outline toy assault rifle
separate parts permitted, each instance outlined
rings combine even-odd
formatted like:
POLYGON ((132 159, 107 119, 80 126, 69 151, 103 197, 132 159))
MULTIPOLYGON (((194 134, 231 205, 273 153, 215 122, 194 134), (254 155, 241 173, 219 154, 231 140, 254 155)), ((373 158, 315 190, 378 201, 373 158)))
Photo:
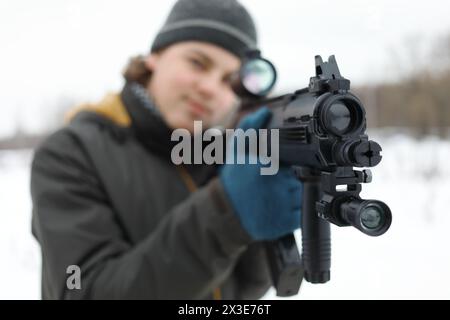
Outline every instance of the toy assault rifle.
POLYGON ((354 170, 354 167, 374 167, 381 161, 381 148, 379 144, 369 139, 366 133, 365 110, 362 103, 350 90, 350 81, 341 76, 334 56, 330 56, 328 62, 324 62, 320 56, 315 57, 316 76, 310 78, 309 86, 296 92, 269 99, 265 98, 276 82, 276 71, 271 62, 261 57, 259 51, 253 51, 248 53, 233 81, 233 89, 242 98, 242 108, 254 108, 260 106, 268 106, 273 112, 268 129, 279 129, 279 162, 293 166, 297 176, 303 183, 302 226, 302 253, 301 258, 293 234, 287 235, 277 240, 267 243, 267 251, 274 285, 278 296, 290 296, 298 293, 303 278, 310 283, 324 283, 330 280, 331 250, 330 223, 340 226, 352 226, 369 236, 380 236, 389 229, 392 219, 389 207, 381 201, 362 199, 359 195, 361 191, 361 183, 371 182, 371 170, 354 170))

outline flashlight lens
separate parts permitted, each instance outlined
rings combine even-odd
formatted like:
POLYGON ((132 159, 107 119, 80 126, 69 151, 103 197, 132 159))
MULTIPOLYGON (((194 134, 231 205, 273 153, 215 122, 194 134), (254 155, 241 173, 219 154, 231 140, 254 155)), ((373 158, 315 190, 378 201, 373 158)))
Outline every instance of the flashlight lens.
POLYGON ((365 228, 370 229, 375 229, 379 228, 382 224, 382 213, 379 208, 371 206, 364 208, 360 216, 361 223, 365 228))
MULTIPOLYGON (((378 236, 384 234, 390 227, 392 220, 391 212, 388 206, 382 202, 377 200, 370 200, 356 199, 351 197, 346 201, 342 202, 339 209, 335 211, 335 217, 337 217, 338 225, 344 226, 345 225, 351 225, 367 235, 374 236, 378 236)), ((343 199, 346 199, 345 195, 343 199)))
POLYGON ((346 105, 340 102, 336 102, 332 104, 328 110, 329 114, 329 118, 331 126, 335 128, 338 132, 343 133, 348 130, 349 127, 351 123, 351 118, 350 111, 346 105))
POLYGON ((260 59, 255 59, 247 62, 243 67, 242 78, 242 82, 245 88, 251 93, 257 95, 261 95, 269 91, 273 87, 275 80, 276 75, 274 70, 271 64, 264 60, 260 59))

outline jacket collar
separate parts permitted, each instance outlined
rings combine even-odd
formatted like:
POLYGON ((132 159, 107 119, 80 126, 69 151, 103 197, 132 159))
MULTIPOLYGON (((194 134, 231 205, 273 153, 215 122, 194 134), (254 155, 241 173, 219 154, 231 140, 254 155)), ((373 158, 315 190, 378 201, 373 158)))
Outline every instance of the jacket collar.
MULTIPOLYGON (((158 109, 148 94, 144 87, 136 83, 127 83, 124 87, 121 93, 121 98, 128 113, 131 119, 131 129, 140 143, 150 151, 162 157, 167 161, 171 161, 171 153, 173 148, 179 141, 171 141, 172 130, 168 127, 158 109)), ((194 179, 200 185, 207 181, 210 177, 216 174, 216 166, 212 165, 195 165, 184 165, 185 169, 192 175, 194 179)))
POLYGON ((131 82, 133 83, 126 83, 121 93, 121 98, 128 113, 131 119, 131 128, 134 132, 137 138, 144 146, 152 151, 157 153, 165 158, 171 159, 170 158, 171 151, 176 142, 171 141, 171 137, 172 131, 166 124, 157 108, 145 89, 139 84, 131 82))

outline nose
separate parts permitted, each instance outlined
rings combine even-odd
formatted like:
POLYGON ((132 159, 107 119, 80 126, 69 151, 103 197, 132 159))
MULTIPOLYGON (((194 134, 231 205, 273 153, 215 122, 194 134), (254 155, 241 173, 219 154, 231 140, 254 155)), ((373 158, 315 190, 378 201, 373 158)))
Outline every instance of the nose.
POLYGON ((210 99, 214 97, 219 94, 220 90, 222 90, 222 83, 221 79, 219 75, 211 72, 212 73, 204 74, 198 79, 197 84, 197 88, 198 92, 202 97, 206 99, 210 99))

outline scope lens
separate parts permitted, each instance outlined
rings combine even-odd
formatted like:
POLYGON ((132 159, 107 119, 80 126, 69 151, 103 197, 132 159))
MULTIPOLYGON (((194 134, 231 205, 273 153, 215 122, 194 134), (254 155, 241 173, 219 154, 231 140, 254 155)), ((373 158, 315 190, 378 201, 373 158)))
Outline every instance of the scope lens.
POLYGON ((381 212, 379 208, 373 206, 369 206, 365 208, 364 208, 360 215, 360 220, 362 225, 368 229, 376 229, 380 227, 382 225, 383 221, 382 217, 383 213, 381 212))
POLYGON ((339 137, 350 136, 361 132, 364 127, 365 121, 365 111, 363 106, 359 100, 356 97, 349 93, 327 93, 323 95, 323 101, 321 98, 317 109, 323 131, 326 133, 332 134, 339 137))
POLYGON ((258 95, 262 95, 270 91, 273 86, 275 82, 276 76, 275 71, 273 67, 268 61, 261 59, 254 59, 246 62, 243 67, 241 75, 242 77, 242 83, 247 91, 253 94, 258 95))
POLYGON ((343 133, 349 129, 351 122, 351 117, 349 108, 344 104, 341 102, 336 102, 331 105, 329 109, 328 108, 329 115, 328 115, 331 126, 337 130, 338 132, 343 133))

